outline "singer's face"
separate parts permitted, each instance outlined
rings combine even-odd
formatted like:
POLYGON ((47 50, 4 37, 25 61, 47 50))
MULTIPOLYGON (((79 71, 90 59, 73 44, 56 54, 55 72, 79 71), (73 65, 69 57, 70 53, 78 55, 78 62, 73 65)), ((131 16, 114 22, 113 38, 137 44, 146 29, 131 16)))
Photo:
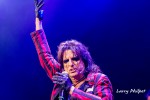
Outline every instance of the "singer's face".
POLYGON ((75 53, 70 50, 66 50, 63 55, 63 63, 64 69, 67 73, 68 71, 69 76, 72 77, 77 77, 78 75, 82 75, 84 73, 85 67, 84 63, 81 58, 80 58, 75 54, 77 53, 75 53))

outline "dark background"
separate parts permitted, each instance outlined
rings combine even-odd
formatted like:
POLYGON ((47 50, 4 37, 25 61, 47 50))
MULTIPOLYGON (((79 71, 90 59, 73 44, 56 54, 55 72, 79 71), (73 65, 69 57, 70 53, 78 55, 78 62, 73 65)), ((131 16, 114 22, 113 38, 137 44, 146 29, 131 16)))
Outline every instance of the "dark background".
MULTIPOLYGON (((45 14, 43 22, 43 26, 45 30, 53 55, 56 57, 57 46, 58 46, 60 42, 70 39, 75 39, 83 43, 88 47, 91 54, 96 64, 100 66, 102 71, 109 77, 112 83, 114 92, 114 96, 115 100, 144 100, 145 93, 138 94, 136 93, 123 94, 125 93, 117 94, 115 90, 120 89, 126 90, 135 89, 147 90, 150 89, 150 77, 149 79, 150 65, 150 0, 141 0, 45 0, 44 12, 45 14)), ((31 39, 30 33, 35 30, 34 19, 34 0, 0 0, 0 100, 49 100, 53 85, 40 65, 35 48, 31 39)))

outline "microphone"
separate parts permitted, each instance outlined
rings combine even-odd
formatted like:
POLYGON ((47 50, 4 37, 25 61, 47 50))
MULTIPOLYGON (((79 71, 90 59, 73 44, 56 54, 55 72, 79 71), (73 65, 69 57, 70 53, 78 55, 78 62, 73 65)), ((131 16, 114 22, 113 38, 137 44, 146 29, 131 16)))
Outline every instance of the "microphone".
MULTIPOLYGON (((64 100, 64 96, 63 98, 64 94, 64 89, 62 89, 59 94, 59 98, 58 96, 59 100, 64 100)), ((65 71, 61 72, 65 75, 64 76, 68 77, 68 73, 65 71)))
POLYGON ((59 94, 59 98, 58 96, 59 100, 64 100, 63 93, 64 93, 64 89, 62 89, 59 94))

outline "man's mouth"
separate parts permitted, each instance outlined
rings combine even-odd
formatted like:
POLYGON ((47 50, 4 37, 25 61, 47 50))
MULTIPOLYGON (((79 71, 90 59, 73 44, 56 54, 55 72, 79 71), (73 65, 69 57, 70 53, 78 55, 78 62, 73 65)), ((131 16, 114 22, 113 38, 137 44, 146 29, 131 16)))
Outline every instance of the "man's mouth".
POLYGON ((76 71, 77 70, 74 69, 70 70, 70 73, 75 73, 76 71))

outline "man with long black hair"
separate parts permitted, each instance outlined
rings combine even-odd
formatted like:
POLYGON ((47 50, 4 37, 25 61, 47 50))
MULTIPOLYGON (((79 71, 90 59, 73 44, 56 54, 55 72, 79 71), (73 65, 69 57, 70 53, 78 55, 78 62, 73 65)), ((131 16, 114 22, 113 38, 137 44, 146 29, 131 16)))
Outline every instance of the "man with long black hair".
POLYGON ((82 100, 80 99, 87 100, 113 100, 112 91, 112 86, 107 76, 101 72, 100 68, 94 63, 90 54, 86 46, 84 46, 81 42, 74 40, 70 40, 62 42, 58 47, 57 58, 57 62, 54 58, 51 53, 51 51, 47 41, 46 36, 42 27, 43 12, 40 8, 44 5, 43 0, 41 0, 39 3, 38 0, 35 0, 35 5, 36 19, 35 21, 36 29, 35 31, 31 33, 31 36, 36 48, 41 65, 46 72, 49 77, 53 82, 54 83, 54 87, 51 96, 51 100, 56 100, 60 99, 69 100, 82 100))

